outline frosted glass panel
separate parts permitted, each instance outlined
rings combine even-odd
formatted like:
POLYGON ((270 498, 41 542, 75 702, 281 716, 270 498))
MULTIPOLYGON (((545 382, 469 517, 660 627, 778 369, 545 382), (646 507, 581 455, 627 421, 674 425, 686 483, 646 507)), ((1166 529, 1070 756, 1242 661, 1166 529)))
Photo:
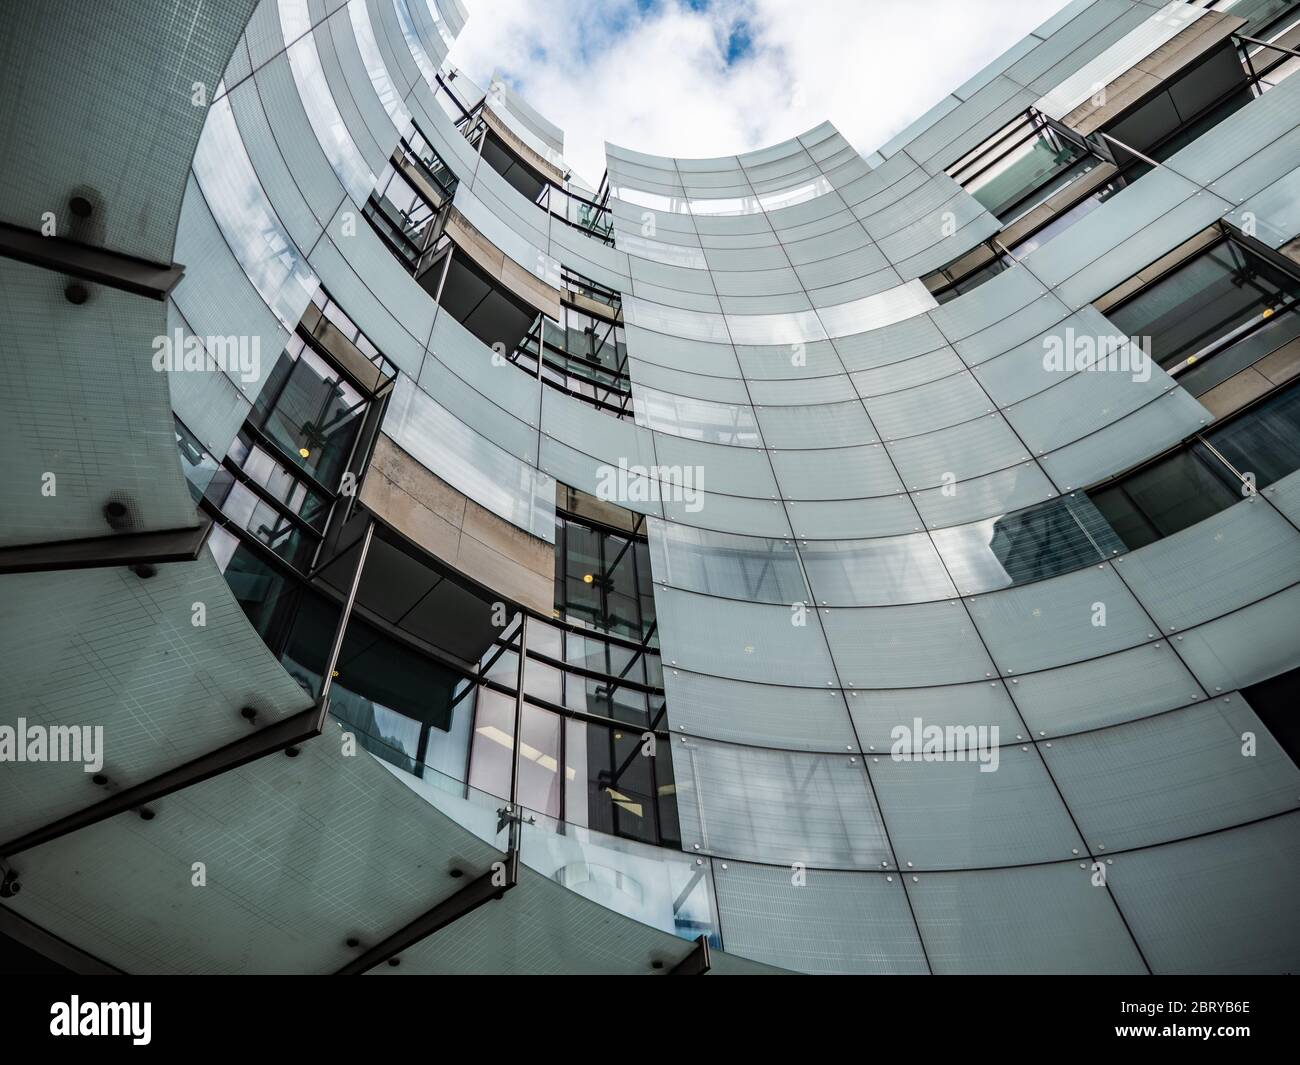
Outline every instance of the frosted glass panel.
POLYGON ((721 856, 785 864, 800 860, 812 866, 877 869, 894 864, 860 756, 807 754, 737 746, 675 735, 672 744, 683 848, 721 856))
POLYGON ((1184 629, 1265 597, 1293 582, 1300 574, 1300 533, 1261 498, 1243 501, 1177 533, 1123 557, 1119 564, 1126 581, 1166 632, 1184 629))
POLYGON ((959 481, 1013 466, 1030 458, 1028 451, 998 412, 958 425, 922 435, 886 441, 886 445, 909 489, 913 490, 934 487, 953 480, 959 481))
POLYGON ((934 972, 942 974, 1078 974, 1145 973, 1145 966, 1109 894, 1091 885, 1091 871, 1072 861, 1027 868, 920 875, 916 883, 908 882, 908 892, 934 972))
POLYGON ((838 689, 795 688, 768 684, 751 684, 669 668, 664 670, 664 681, 673 731, 712 739, 797 750, 837 752, 857 752, 857 743, 843 697, 838 689))
POLYGON ((1294 973, 1300 953, 1300 923, 1295 920, 1295 900, 1300 889, 1300 814, 1293 813, 1254 825, 1116 857, 1107 882, 1155 973, 1294 973))
POLYGON ((1138 645, 1160 635, 1151 621, 1109 565, 1099 565, 1063 576, 968 599, 969 610, 999 668, 1008 676, 1085 659, 1138 645))
POLYGON ((1141 721, 1055 741, 1041 753, 1094 853, 1146 846, 1210 832, 1296 808, 1300 771, 1239 695, 1232 694, 1141 721), (1243 756, 1244 735, 1255 736, 1255 755, 1243 756))
POLYGON ((792 541, 732 535, 650 519, 649 538, 654 579, 676 587, 746 601, 786 604, 806 602, 810 595, 792 541))
POLYGON ((819 628, 812 624, 794 624, 795 613, 787 606, 742 603, 656 586, 655 601, 660 627, 662 655, 666 668, 676 664, 693 671, 744 680, 823 687, 834 687, 834 671, 819 628))
POLYGON ((981 760, 964 760, 899 760, 887 754, 869 756, 869 770, 900 862, 912 862, 915 869, 974 868, 1025 864, 1069 857, 1083 847, 1066 809, 1033 747, 1026 751, 1014 743, 996 750, 997 762, 992 761, 992 752, 981 751, 981 760))
POLYGON ((908 606, 822 610, 822 621, 844 684, 861 688, 890 688, 952 683, 991 678, 993 668, 975 629, 958 600, 908 606))
POLYGON ((1042 733, 1050 737, 1134 720, 1201 700, 1205 693, 1167 641, 1157 641, 1126 651, 1083 662, 1014 677, 1007 685, 1028 727, 1036 737, 1042 733))
POLYGON ((729 952, 810 973, 922 974, 928 971, 901 879, 897 874, 815 870, 809 873, 803 886, 794 888, 788 868, 739 863, 714 861, 714 877, 724 944, 729 952))
POLYGON ((901 490, 902 485, 886 450, 879 443, 832 449, 774 450, 769 452, 783 498, 797 500, 837 499, 892 495, 901 490))
MULTIPOLYGON (((853 690, 848 693, 848 703, 855 729, 865 750, 879 754, 888 753, 893 743, 892 731, 899 725, 912 730, 916 719, 945 728, 953 726, 997 727, 1002 744, 1025 739, 1023 725, 1002 681, 993 680, 954 685, 876 690, 853 690)), ((945 733, 945 747, 953 746, 945 733)))
POLYGON ((922 533, 904 536, 857 540, 831 540, 811 542, 801 547, 801 554, 817 603, 844 606, 868 606, 923 602, 953 597, 956 592, 929 537, 922 533))

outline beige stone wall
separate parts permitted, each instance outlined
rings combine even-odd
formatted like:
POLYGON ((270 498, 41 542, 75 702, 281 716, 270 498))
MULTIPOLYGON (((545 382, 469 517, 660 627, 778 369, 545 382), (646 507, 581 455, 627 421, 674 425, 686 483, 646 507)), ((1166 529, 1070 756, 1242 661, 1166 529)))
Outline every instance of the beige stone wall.
POLYGON ((505 598, 548 615, 552 613, 554 604, 554 545, 521 530, 476 503, 439 478, 381 433, 361 489, 360 502, 370 511, 445 564, 505 598))

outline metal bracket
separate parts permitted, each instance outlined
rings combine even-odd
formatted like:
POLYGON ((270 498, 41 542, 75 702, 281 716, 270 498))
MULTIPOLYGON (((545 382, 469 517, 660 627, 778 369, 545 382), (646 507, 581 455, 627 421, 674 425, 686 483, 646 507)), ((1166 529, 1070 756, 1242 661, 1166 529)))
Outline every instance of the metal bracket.
POLYGON ((0 933, 60 966, 78 975, 124 975, 123 971, 84 951, 63 939, 47 931, 11 909, 0 905, 0 933))
POLYGON ((451 896, 339 969, 335 975, 359 975, 399 955, 402 951, 423 940, 486 903, 500 898, 518 883, 519 850, 511 850, 504 856, 504 860, 463 887, 451 896))
POLYGON ((39 232, 0 222, 0 256, 9 258, 159 301, 165 300, 168 294, 182 278, 185 268, 178 264, 162 265, 149 262, 106 249, 93 247, 55 236, 44 236, 39 232))
POLYGON ((710 971, 711 965, 710 949, 707 936, 702 934, 697 939, 691 952, 671 969, 667 975, 705 975, 710 971))
POLYGON ((155 532, 130 533, 0 548, 0 574, 143 565, 149 563, 163 563, 191 561, 197 558, 214 523, 205 515, 200 515, 204 520, 195 527, 155 532))
POLYGON ((18 894, 21 889, 21 884, 17 872, 7 865, 4 861, 0 859, 0 898, 11 898, 18 894))
POLYGON ((318 736, 322 732, 327 712, 322 698, 310 707, 143 782, 123 789, 92 805, 0 845, 0 858, 6 858, 59 838, 123 812, 139 808, 166 796, 271 754, 318 736))

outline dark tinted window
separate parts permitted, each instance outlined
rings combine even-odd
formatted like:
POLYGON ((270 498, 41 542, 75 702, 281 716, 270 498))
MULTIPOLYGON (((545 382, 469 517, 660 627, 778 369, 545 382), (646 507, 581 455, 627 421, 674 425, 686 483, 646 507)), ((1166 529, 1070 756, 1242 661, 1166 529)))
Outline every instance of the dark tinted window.
POLYGON ((1293 385, 1273 395, 1241 416, 1208 434, 1208 438, 1232 465, 1243 474, 1253 473, 1257 487, 1265 487, 1300 467, 1300 386, 1293 385))
POLYGON ((1300 766, 1300 667, 1241 690, 1242 695, 1278 742, 1295 762, 1300 766))
POLYGON ((1095 505, 1128 548, 1135 549, 1177 532, 1224 509, 1243 498, 1240 489, 1231 485, 1228 471, 1199 443, 1188 450, 1179 451, 1137 471, 1117 483, 1089 493, 1095 505))
POLYGON ((1112 322, 1129 336, 1150 337, 1154 359, 1163 367, 1175 365, 1269 309, 1275 309, 1300 293, 1300 284, 1233 242, 1225 240, 1194 258, 1108 314, 1112 322))

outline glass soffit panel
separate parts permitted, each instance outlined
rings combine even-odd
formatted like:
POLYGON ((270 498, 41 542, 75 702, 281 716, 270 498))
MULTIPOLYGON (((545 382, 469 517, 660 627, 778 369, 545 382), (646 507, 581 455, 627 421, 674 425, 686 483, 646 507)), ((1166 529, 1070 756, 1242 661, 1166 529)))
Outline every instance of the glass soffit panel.
POLYGON ((810 595, 799 564, 798 552, 792 541, 732 535, 650 519, 649 540, 655 580, 690 590, 746 601, 788 604, 806 602, 810 595))
POLYGON ((1012 744, 1000 748, 992 746, 993 732, 986 730, 976 750, 962 748, 965 759, 903 758, 893 754, 869 756, 869 770, 900 861, 911 863, 915 869, 990 868, 1068 858, 1084 849, 1068 812, 1035 748, 1012 744))
POLYGON ((798 860, 814 866, 873 869, 894 863, 860 756, 789 752, 717 743, 696 738, 674 737, 672 747, 684 847, 722 856, 787 864, 798 860))
POLYGON ((800 551, 817 603, 842 606, 870 606, 925 602, 953 597, 957 594, 930 539, 925 533, 865 540, 835 540, 806 542, 800 551))
POLYGON ((880 328, 921 314, 939 304, 920 280, 912 280, 901 286, 839 305, 819 308, 817 312, 827 335, 832 338, 839 338, 880 328))
POLYGON ((858 747, 840 689, 818 689, 747 683, 670 668, 663 673, 672 726, 692 736, 783 749, 835 752, 856 752, 858 747))
POLYGON ((721 928, 729 951, 809 973, 922 974, 928 971, 901 879, 883 872, 817 871, 799 890, 790 890, 790 868, 729 862, 714 865, 721 928))
POLYGON ((1041 751, 1092 850, 1113 851, 1156 844, 1242 824, 1295 808, 1300 771, 1238 694, 1233 694, 1133 723, 1061 739, 1041 751), (1255 734, 1257 746, 1252 757, 1243 757, 1243 735, 1255 734))
POLYGON ((1158 49, 1206 13, 1208 9, 1188 3, 1174 2, 1166 4, 1138 26, 1086 64, 1035 103, 1035 108, 1053 119, 1062 119, 1096 92, 1158 49))
POLYGON ((636 423, 656 431, 708 443, 753 448, 761 447, 754 411, 748 404, 726 404, 683 396, 634 385, 633 392, 636 423))

